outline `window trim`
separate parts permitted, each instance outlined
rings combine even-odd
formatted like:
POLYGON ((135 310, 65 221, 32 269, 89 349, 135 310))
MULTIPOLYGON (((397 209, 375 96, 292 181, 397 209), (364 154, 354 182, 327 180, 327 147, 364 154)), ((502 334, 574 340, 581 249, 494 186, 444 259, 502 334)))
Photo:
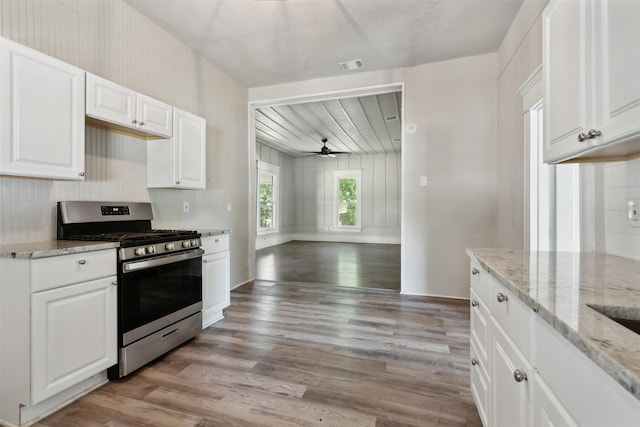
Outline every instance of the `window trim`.
POLYGON ((279 231, 279 181, 280 167, 257 159, 256 192, 256 235, 259 236, 278 233, 279 231), (260 177, 261 173, 267 173, 273 177, 273 193, 272 197, 273 213, 273 227, 264 228, 260 226, 260 192, 259 188, 260 184, 260 177))
POLYGON ((353 169, 349 170, 333 170, 334 182, 334 192, 333 217, 333 225, 334 231, 347 232, 362 232, 362 169, 353 169), (339 214, 339 184, 342 178, 356 178, 356 225, 350 226, 340 225, 339 214))

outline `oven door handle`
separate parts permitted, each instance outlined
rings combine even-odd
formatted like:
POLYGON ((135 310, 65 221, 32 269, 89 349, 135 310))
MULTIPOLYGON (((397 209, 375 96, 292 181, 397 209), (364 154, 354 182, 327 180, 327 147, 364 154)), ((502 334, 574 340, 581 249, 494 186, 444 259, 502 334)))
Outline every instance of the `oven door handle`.
POLYGON ((200 257, 204 254, 204 250, 199 248, 200 249, 191 250, 176 254, 137 261, 124 262, 122 266, 123 273, 126 273, 141 270, 156 267, 173 263, 192 259, 200 257))

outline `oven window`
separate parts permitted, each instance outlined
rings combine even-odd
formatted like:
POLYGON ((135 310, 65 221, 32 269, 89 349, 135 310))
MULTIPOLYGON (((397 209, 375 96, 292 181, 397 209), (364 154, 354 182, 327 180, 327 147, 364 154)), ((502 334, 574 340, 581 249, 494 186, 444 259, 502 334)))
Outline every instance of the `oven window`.
POLYGON ((176 262, 151 268, 124 273, 120 275, 119 297, 120 329, 122 334, 186 307, 202 301, 202 258, 198 257, 193 259, 176 262))

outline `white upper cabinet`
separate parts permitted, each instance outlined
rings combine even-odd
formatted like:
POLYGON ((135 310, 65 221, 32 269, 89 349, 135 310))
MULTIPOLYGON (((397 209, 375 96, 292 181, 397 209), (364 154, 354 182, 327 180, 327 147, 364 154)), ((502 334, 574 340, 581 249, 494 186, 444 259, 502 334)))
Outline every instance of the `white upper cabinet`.
POLYGON ((174 125, 174 134, 172 140, 148 140, 147 145, 147 187, 171 188, 201 189, 206 187, 206 120, 200 117, 174 107, 173 121, 174 125))
POLYGON ((589 0, 564 1, 560 0, 550 0, 543 13, 543 45, 545 145, 544 162, 556 163, 574 159, 584 161, 625 159, 640 154, 640 37, 640 3, 622 0, 604 0, 596 2, 589 0))
MULTIPOLYGON (((86 115, 114 125, 114 129, 118 130, 118 126, 124 128, 119 130, 131 129, 141 133, 145 136, 154 136, 171 137, 173 129, 172 113, 173 107, 167 104, 87 72, 86 115)), ((95 121, 89 121, 90 124, 98 125, 95 121)))
POLYGON ((0 174, 19 176, 56 179, 83 180, 85 144, 84 117, 85 72, 78 68, 7 39, 0 38, 0 174))

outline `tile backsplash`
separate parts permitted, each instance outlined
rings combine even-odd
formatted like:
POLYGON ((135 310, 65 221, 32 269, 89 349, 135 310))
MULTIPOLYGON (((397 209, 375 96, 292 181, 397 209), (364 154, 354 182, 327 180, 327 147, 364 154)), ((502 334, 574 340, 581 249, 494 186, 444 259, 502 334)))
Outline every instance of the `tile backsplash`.
POLYGON ((606 252, 611 254, 640 260, 640 227, 632 227, 628 218, 627 202, 632 199, 640 200, 640 158, 622 162, 608 163, 604 165, 604 182, 605 238, 606 252))

